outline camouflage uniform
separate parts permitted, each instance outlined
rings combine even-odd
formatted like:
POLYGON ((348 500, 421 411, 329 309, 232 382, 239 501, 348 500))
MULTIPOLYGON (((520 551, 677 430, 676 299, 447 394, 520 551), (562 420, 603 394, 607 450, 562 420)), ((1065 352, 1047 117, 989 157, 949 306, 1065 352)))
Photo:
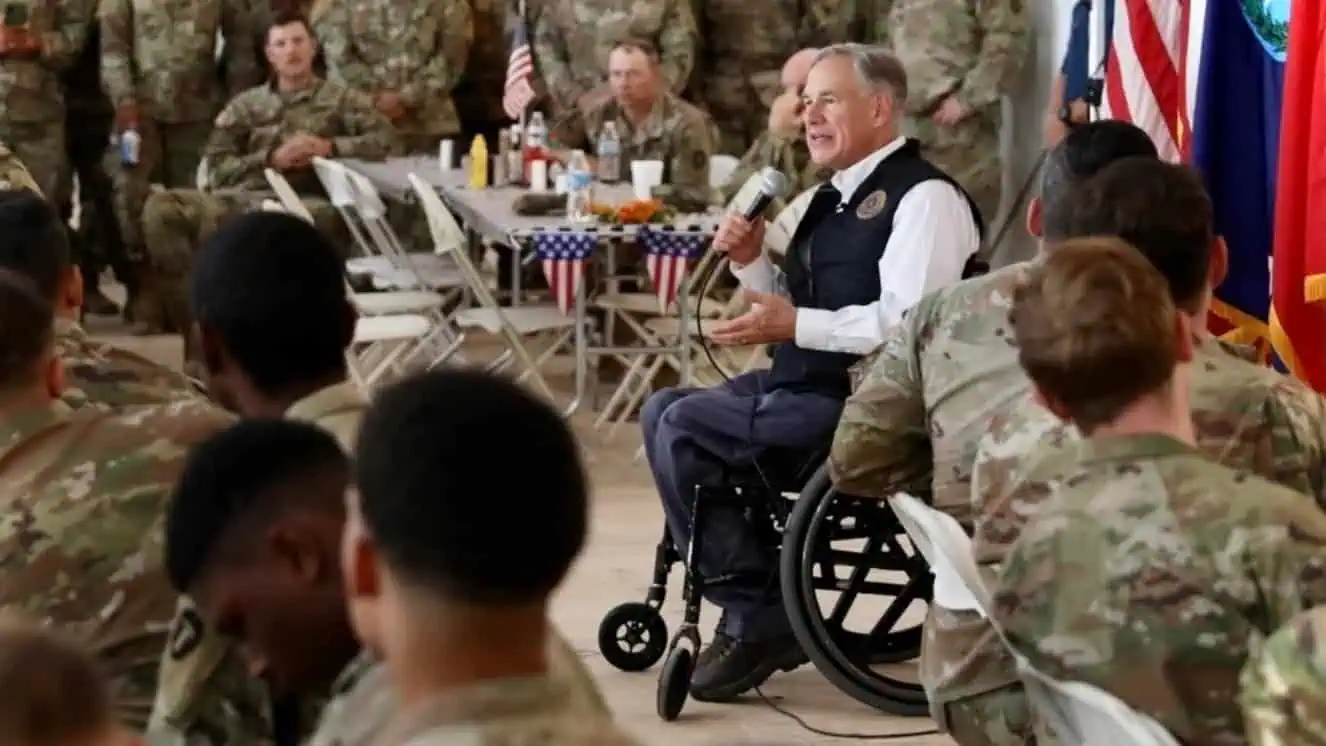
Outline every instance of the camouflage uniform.
MULTIPOLYGON (((1247 351, 1217 340, 1203 340, 1196 346, 1189 387, 1193 417, 1200 449, 1214 460, 1229 467, 1244 469, 1318 499, 1326 507, 1326 432, 1326 401, 1301 383, 1247 359, 1247 351)), ((981 440, 972 471, 972 507, 976 515, 974 541, 977 560, 990 578, 1018 538, 1024 523, 1035 513, 1041 494, 1026 484, 1029 472, 1050 459, 1070 458, 1077 445, 1078 433, 1027 398, 998 417, 981 440)), ((1013 662, 987 622, 973 613, 934 613, 934 624, 927 625, 923 666, 934 673, 942 697, 972 697, 988 692, 1020 691, 1013 662)))
POLYGON ((1001 198, 1000 130, 1002 123, 1001 97, 1010 92, 1028 56, 1031 36, 1031 19, 1021 0, 892 0, 887 15, 879 15, 872 40, 890 47, 906 68, 909 86, 904 133, 921 141, 925 157, 957 180, 971 195, 988 223, 996 224, 1001 198), (951 127, 937 125, 931 118, 942 102, 952 94, 971 112, 967 119, 951 127))
POLYGON ((176 598, 162 568, 162 522, 167 501, 190 446, 230 425, 232 419, 203 401, 180 401, 167 404, 108 411, 90 408, 75 412, 59 401, 6 413, 0 430, 0 485, 5 517, 0 534, 0 609, 14 609, 76 634, 97 655, 110 677, 119 713, 126 724, 141 730, 157 685, 156 661, 166 645, 176 598))
POLYGON ((1326 607, 1318 607, 1299 614, 1269 638, 1259 651, 1251 656, 1241 675, 1240 698, 1248 739, 1252 746, 1320 746, 1326 733, 1326 663, 1323 659, 1321 641, 1326 638, 1326 607))
MULTIPOLYGON (((225 38, 225 75, 232 93, 256 84, 262 77, 252 45, 255 40, 246 0, 101 0, 102 81, 115 109, 136 104, 140 118, 137 128, 141 141, 138 164, 113 170, 120 224, 131 259, 141 261, 145 255, 145 238, 141 218, 153 182, 171 188, 194 187, 200 159, 215 116, 227 94, 218 75, 217 44, 218 32, 225 38)), ((133 313, 137 320, 152 327, 162 326, 156 297, 159 280, 143 276, 140 298, 135 298, 133 313)))
POLYGON ((653 43, 659 51, 663 77, 673 94, 679 94, 686 88, 696 61, 698 31, 690 0, 547 0, 534 28, 533 51, 558 115, 563 116, 575 109, 580 96, 605 84, 610 53, 615 44, 627 37, 642 38, 653 43))
MULTIPOLYGON (((307 89, 283 94, 270 85, 256 86, 233 99, 218 116, 205 152, 210 166, 211 190, 173 189, 151 195, 144 208, 143 223, 150 263, 160 282, 164 316, 176 329, 188 329, 187 280, 195 250, 225 219, 260 206, 262 200, 273 197, 264 174, 270 153, 292 135, 301 131, 335 141, 335 157, 381 159, 396 152, 397 139, 387 120, 361 95, 335 82, 318 80, 307 89)), ((311 167, 284 174, 323 229, 341 235, 344 231, 311 167)))
MULTIPOLYGON (((308 746, 373 746, 376 737, 398 712, 398 701, 390 686, 385 667, 371 653, 364 651, 343 670, 332 690, 332 698, 324 708, 313 736, 307 742, 308 746)), ((594 681, 574 651, 559 637, 550 646, 550 679, 565 689, 567 708, 582 716, 609 717, 609 712, 594 681)))
POLYGON ((106 343, 93 340, 81 326, 72 320, 57 318, 55 328, 55 340, 57 355, 63 367, 66 387, 60 398, 74 410, 89 406, 108 408, 164 403, 202 398, 187 376, 132 352, 106 343))
POLYGON ((555 144, 562 147, 580 149, 592 154, 604 123, 613 122, 622 144, 621 160, 625 178, 629 178, 629 163, 634 160, 662 160, 664 164, 664 182, 676 195, 706 203, 711 202, 712 190, 709 184, 709 161, 714 152, 714 125, 706 113, 671 93, 664 93, 645 120, 637 126, 630 123, 615 99, 610 99, 584 112, 574 110, 554 125, 552 135, 555 144))
POLYGON ((5 103, 0 109, 0 137, 27 166, 45 196, 58 195, 66 168, 64 123, 65 104, 58 76, 59 72, 73 63, 84 43, 89 22, 95 15, 96 0, 56 0, 52 3, 33 0, 18 0, 14 5, 23 6, 28 14, 28 27, 40 43, 40 54, 35 58, 12 57, 0 60, 0 98, 5 103))
MULTIPOLYGON (((184 745, 201 736, 214 746, 225 743, 245 745, 260 741, 268 735, 270 727, 264 706, 266 698, 248 673, 237 648, 228 640, 209 633, 188 599, 182 599, 176 614, 176 626, 193 623, 192 644, 187 650, 176 650, 161 659, 159 694, 152 713, 151 746, 184 745), (208 731, 214 721, 225 717, 228 712, 246 715, 233 717, 227 727, 229 743, 209 736, 208 731)), ((360 418, 367 407, 367 400, 354 384, 346 382, 326 387, 294 403, 285 413, 286 418, 310 422, 331 432, 347 452, 352 452, 360 418)), ((343 677, 357 680, 357 674, 347 673, 343 677)), ((360 670, 352 665, 346 671, 353 672, 360 670)))
POLYGON ((408 112, 394 124, 410 153, 436 154, 439 140, 460 133, 461 125, 451 94, 464 71, 474 36, 474 21, 470 0, 433 0, 427 3, 410 0, 330 0, 314 31, 321 42, 331 78, 365 94, 375 95, 388 91, 397 93, 408 112))
POLYGON ((11 148, 5 142, 0 142, 0 188, 9 189, 29 189, 41 196, 45 196, 44 192, 34 179, 31 173, 11 148))
POLYGON ((1074 453, 1041 461, 1015 495, 1034 501, 1036 511, 1007 555, 993 593, 993 619, 1013 649, 1051 677, 1095 685, 1156 720, 1185 744, 1244 744, 1243 718, 1236 704, 1239 671, 1264 638, 1305 608, 1326 602, 1326 516, 1309 496, 1214 462, 1195 447, 1161 434, 1139 434, 1084 440, 1074 453))
MULTIPOLYGON (((978 440, 999 413, 1025 397, 1030 385, 1019 365, 1008 318, 1014 288, 1025 278, 1029 264, 1016 264, 926 295, 891 331, 872 360, 867 357, 865 377, 847 401, 833 442, 829 465, 839 492, 867 498, 887 498, 900 490, 931 498, 929 503, 971 526, 971 470, 978 440)), ((926 621, 927 644, 923 646, 920 675, 931 701, 932 715, 943 729, 968 736, 963 746, 1016 746, 1030 739, 1025 703, 996 696, 982 701, 966 701, 995 687, 966 690, 955 687, 941 661, 936 661, 929 638, 934 627, 947 627, 960 614, 931 604, 926 621)))
POLYGON ((106 162, 113 160, 109 146, 114 110, 100 83, 100 29, 96 18, 90 18, 84 45, 75 62, 61 77, 66 104, 65 135, 66 156, 70 169, 66 172, 56 201, 62 218, 67 222, 73 213, 73 177, 77 175, 79 200, 81 205, 78 230, 71 232, 71 245, 83 275, 86 296, 103 305, 107 303, 99 291, 99 279, 102 269, 109 264, 114 268, 118 279, 133 291, 133 269, 128 263, 123 237, 115 211, 114 192, 106 162))
POLYGON ((791 53, 804 47, 819 47, 853 38, 857 24, 853 7, 856 0, 766 0, 757 4, 744 0, 692 0, 694 14, 698 23, 702 49, 695 74, 698 97, 718 125, 721 133, 719 152, 740 155, 765 131, 769 109, 781 89, 780 70, 791 53))
MULTIPOLYGON (((736 169, 726 183, 718 191, 721 202, 726 203, 732 200, 750 177, 768 166, 778 170, 791 178, 787 194, 790 198, 829 179, 834 171, 830 168, 816 165, 811 161, 807 147, 800 131, 789 137, 766 131, 759 137, 745 154, 736 169)), ((786 205, 783 199, 773 200, 770 208, 774 215, 786 205)))

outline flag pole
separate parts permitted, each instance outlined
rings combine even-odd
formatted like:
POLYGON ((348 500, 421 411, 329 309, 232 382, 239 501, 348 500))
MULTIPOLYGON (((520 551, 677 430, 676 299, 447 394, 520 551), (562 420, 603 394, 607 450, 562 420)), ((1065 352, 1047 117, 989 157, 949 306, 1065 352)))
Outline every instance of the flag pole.
MULTIPOLYGON (((532 46, 533 40, 530 36, 530 30, 528 25, 527 10, 527 4, 526 0, 519 0, 518 7, 519 24, 525 29, 527 42, 530 46, 531 60, 533 48, 532 46)), ((521 146, 523 149, 527 131, 526 127, 527 123, 528 106, 522 108, 518 123, 520 128, 521 146)))

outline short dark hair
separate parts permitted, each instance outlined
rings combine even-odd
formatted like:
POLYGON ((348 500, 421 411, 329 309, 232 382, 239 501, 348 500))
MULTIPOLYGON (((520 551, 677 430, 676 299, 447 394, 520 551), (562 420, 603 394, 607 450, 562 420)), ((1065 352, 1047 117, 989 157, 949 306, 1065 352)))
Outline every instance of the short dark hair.
POLYGON ((353 312, 347 297, 343 262, 329 239, 311 224, 292 215, 264 211, 242 214, 224 225, 203 244, 194 260, 190 295, 193 318, 219 335, 234 360, 261 391, 272 394, 287 386, 345 374, 345 352, 353 338, 353 312))
POLYGON ((1077 190, 1069 202, 1065 238, 1093 236, 1112 236, 1120 238, 1140 251, 1168 281, 1176 306, 1193 313, 1199 308, 1208 290, 1211 252, 1215 237, 1213 205, 1198 174, 1189 167, 1148 158, 1127 158, 1111 164, 1077 190))
POLYGON ((7 694, 0 700, 0 732, 4 732, 6 743, 21 746, 79 743, 100 735, 115 725, 110 687, 103 671, 90 653, 60 632, 42 627, 34 621, 7 615, 0 623, 0 685, 7 694))
POLYGON ((0 266, 28 277, 45 299, 55 302, 64 275, 71 265, 71 251, 68 234, 59 216, 50 203, 30 189, 0 189, 0 266))
POLYGON ((575 437, 559 413, 512 382, 478 371, 447 370, 424 373, 382 390, 362 422, 354 465, 363 518, 387 564, 407 583, 441 598, 478 604, 513 605, 542 601, 562 580, 584 543, 587 523, 587 480, 575 437), (507 459, 519 459, 515 469, 507 459))
POLYGON ((0 391, 18 389, 33 383, 39 373, 38 364, 52 348, 54 335, 54 305, 40 294, 30 279, 11 270, 0 268, 0 391))
MULTIPOLYGON (((253 528, 290 505, 276 500, 272 490, 324 470, 341 471, 348 482, 349 460, 332 435, 313 424, 277 419, 245 419, 197 444, 190 452, 175 487, 166 517, 166 569, 171 583, 180 593, 188 593, 215 562, 229 538, 242 528, 246 534, 257 534, 253 528)), ((340 500, 328 509, 343 509, 340 500)))
POLYGON ((264 43, 270 41, 270 35, 273 30, 294 24, 302 25, 309 34, 313 35, 311 24, 307 16, 296 8, 285 5, 276 10, 271 21, 264 30, 264 43))
POLYGON ((643 54, 652 61, 656 63, 660 62, 660 54, 657 46, 651 41, 642 37, 630 36, 626 36, 616 41, 611 50, 637 51, 643 54))
POLYGON ((1158 152, 1154 143, 1145 131, 1130 123, 1116 120, 1100 120, 1075 126, 1054 149, 1049 152, 1042 174, 1041 187, 1042 221, 1045 240, 1059 240, 1067 237, 1067 204, 1075 188, 1118 160, 1131 157, 1158 159, 1158 152))
POLYGON ((1175 337, 1176 309, 1163 276, 1143 257, 1124 241, 1113 237, 1075 238, 1058 245, 1030 270, 1025 281, 1015 290, 1009 318, 1018 348, 1019 362, 1039 391, 1065 409, 1070 420, 1086 434, 1111 421, 1140 398, 1161 389, 1172 380, 1179 355, 1175 337))

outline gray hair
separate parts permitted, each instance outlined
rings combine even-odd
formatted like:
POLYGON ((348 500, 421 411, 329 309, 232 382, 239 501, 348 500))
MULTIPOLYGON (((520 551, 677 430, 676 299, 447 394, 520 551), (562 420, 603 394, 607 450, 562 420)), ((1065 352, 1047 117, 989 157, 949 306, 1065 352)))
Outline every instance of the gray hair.
POLYGON ((813 64, 817 64, 826 59, 838 57, 848 57, 852 61, 852 66, 863 85, 871 89, 885 92, 891 96, 896 104, 900 104, 906 100, 908 92, 906 72, 899 60, 885 48, 881 46, 856 43, 840 43, 823 48, 817 54, 813 64))

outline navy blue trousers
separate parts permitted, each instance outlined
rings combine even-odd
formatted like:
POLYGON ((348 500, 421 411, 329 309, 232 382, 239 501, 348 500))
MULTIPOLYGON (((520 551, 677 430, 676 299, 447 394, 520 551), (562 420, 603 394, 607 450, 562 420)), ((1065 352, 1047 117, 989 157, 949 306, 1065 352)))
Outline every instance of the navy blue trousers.
MULTIPOLYGON (((714 389, 672 388, 656 391, 646 402, 640 414, 646 453, 661 499, 671 537, 684 556, 692 527, 691 510, 697 485, 722 486, 724 468, 749 469, 758 455, 770 448, 812 451, 829 443, 844 405, 834 397, 780 390, 768 392, 771 378, 768 370, 747 372, 714 389)), ((774 576, 770 552, 739 509, 722 506, 705 506, 705 531, 698 549, 697 570, 705 579, 720 579, 737 573, 774 576)), ((706 591, 706 598, 724 610, 724 632, 737 640, 760 641, 791 632, 776 587, 723 584, 706 591)))

